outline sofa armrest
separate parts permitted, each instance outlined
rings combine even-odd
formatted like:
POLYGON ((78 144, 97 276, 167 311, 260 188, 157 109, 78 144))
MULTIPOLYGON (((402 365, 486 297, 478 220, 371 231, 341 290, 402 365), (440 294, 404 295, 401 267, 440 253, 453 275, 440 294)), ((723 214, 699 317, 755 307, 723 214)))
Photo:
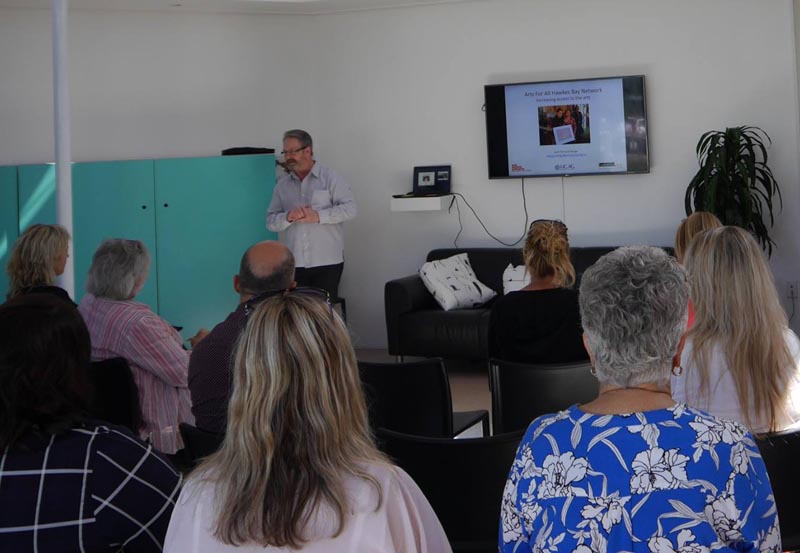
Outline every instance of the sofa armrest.
POLYGON ((400 342, 400 316, 405 313, 435 306, 435 301, 418 275, 412 275, 389 281, 385 284, 385 313, 389 355, 402 355, 402 350, 400 342))

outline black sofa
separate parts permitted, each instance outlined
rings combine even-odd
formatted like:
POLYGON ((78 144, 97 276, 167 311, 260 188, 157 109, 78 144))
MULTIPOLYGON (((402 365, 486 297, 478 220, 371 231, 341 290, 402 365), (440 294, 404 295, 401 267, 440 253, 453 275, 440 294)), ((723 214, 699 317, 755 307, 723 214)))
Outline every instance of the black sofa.
MULTIPOLYGON (((388 281, 385 286, 385 311, 389 354, 399 356, 441 357, 451 359, 476 360, 488 359, 488 331, 491 302, 482 308, 443 311, 417 274, 388 281)), ((466 252, 477 278, 501 295, 503 290, 502 275, 509 262, 514 266, 523 265, 522 250, 513 248, 448 248, 429 251, 427 261, 442 259, 466 252)), ((572 247, 570 253, 579 283, 582 273, 601 256, 616 248, 610 247, 572 247)))

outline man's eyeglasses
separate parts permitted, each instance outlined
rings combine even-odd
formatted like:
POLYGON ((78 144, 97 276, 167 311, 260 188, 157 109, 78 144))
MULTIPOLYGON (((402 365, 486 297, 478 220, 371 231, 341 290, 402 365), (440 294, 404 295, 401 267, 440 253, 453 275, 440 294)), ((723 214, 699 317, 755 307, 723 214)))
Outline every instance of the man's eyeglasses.
POLYGON ((298 153, 308 148, 310 146, 306 146, 292 150, 284 150, 280 151, 281 155, 294 154, 298 153))
POLYGON ((315 298, 327 304, 332 314, 333 308, 330 295, 328 291, 324 289, 315 287, 296 287, 288 289, 271 290, 254 296, 245 302, 244 307, 244 313, 246 317, 249 317, 259 304, 268 298, 283 294, 295 293, 315 298))

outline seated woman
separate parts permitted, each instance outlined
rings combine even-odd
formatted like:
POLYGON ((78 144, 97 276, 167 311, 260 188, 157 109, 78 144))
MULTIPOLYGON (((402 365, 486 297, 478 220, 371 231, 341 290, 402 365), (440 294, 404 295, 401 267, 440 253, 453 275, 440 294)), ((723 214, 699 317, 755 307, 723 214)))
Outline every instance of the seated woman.
POLYGON ((11 250, 6 270, 9 280, 8 300, 29 293, 47 293, 55 295, 72 303, 68 293, 60 287, 55 286, 56 277, 63 273, 67 262, 70 236, 67 230, 59 225, 34 224, 26 229, 17 239, 11 250))
POLYGON ((521 443, 504 491, 499 542, 501 552, 568 551, 587 553, 594 551, 780 551, 779 527, 768 476, 753 438, 741 424, 716 418, 678 403, 670 397, 670 370, 678 367, 686 318, 689 287, 685 271, 661 249, 644 246, 621 248, 603 257, 583 275, 580 302, 586 343, 601 390, 597 400, 534 420, 521 443))
MULTIPOLYGON (((683 264, 686 251, 696 235, 706 230, 721 227, 722 225, 718 218, 714 214, 707 212, 698 211, 693 213, 688 217, 682 221, 677 230, 676 234, 674 251, 678 263, 683 264)), ((687 329, 693 326, 695 317, 694 306, 690 298, 688 309, 688 316, 687 329)))
POLYGON ((86 419, 84 415, 88 399, 89 333, 75 307, 57 298, 43 294, 30 294, 10 301, 0 307, 0 449, 3 453, 0 463, 0 552, 36 551, 46 553, 73 551, 109 551, 160 552, 175 498, 179 492, 180 476, 148 446, 137 439, 126 429, 86 419))
POLYGON ((746 231, 737 227, 723 227, 701 233, 695 238, 687 253, 686 264, 692 287, 691 295, 696 311, 696 319, 689 332, 682 358, 683 373, 672 378, 673 397, 678 400, 707 411, 714 415, 744 423, 756 434, 782 430, 800 424, 800 340, 789 328, 766 258, 753 237, 746 231))
POLYGON ((699 211, 691 214, 685 219, 683 219, 676 232, 674 252, 678 263, 683 265, 685 254, 689 247, 694 237, 705 230, 722 227, 722 223, 714 214, 707 212, 699 211))
POLYGON ((232 396, 229 404, 227 432, 221 449, 202 463, 190 477, 176 505, 166 538, 165 553, 273 552, 300 549, 305 552, 451 552, 442 528, 424 495, 405 472, 392 464, 377 450, 369 431, 366 406, 354 353, 346 327, 324 297, 313 294, 316 289, 300 288, 268 296, 262 295, 248 301, 248 311, 256 303, 236 350, 232 396))
MULTIPOLYGON (((144 285, 150 269, 150 259, 145 245, 138 240, 107 239, 96 249, 88 275, 85 294, 78 307, 90 331, 93 361, 123 356, 128 362, 138 387, 144 424, 141 437, 150 438, 156 449, 169 454, 175 453, 183 446, 178 427, 180 422, 194 423, 188 386, 188 372, 189 352, 183 348, 180 334, 146 305, 133 300, 144 285)), ((196 343, 205 335, 202 331, 192 339, 196 343)))
POLYGON ((524 245, 523 252, 526 269, 531 279, 530 283, 519 291, 510 293, 500 298, 495 302, 490 315, 489 338, 490 356, 510 361, 525 363, 560 363, 587 360, 588 356, 583 345, 577 291, 571 288, 575 281, 575 270, 570 260, 567 227, 561 221, 539 220, 532 223, 524 245))

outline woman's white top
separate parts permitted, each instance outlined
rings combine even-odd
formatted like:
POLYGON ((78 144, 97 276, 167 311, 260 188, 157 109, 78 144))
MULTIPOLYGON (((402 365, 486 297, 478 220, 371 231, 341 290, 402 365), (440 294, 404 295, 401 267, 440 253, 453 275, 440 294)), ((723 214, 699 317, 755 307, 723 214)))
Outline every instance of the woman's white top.
MULTIPOLYGON (((742 408, 739 402, 734 381, 724 354, 718 344, 714 346, 710 360, 708 397, 699 397, 700 382, 698 369, 691 362, 693 348, 691 339, 687 339, 681 358, 682 373, 678 376, 671 376, 672 396, 678 402, 683 402, 720 418, 732 420, 745 424, 742 408)), ((786 391, 787 399, 783 412, 779 413, 777 419, 777 429, 782 430, 794 427, 800 427, 800 340, 791 330, 786 329, 786 337, 790 352, 795 361, 795 369, 786 391)), ((750 430, 755 433, 765 433, 769 431, 769 421, 757 419, 750 430)))
MULTIPOLYGON (((336 526, 333 511, 330 507, 318 508, 305 533, 308 541, 302 548, 303 552, 343 553, 348 552, 388 552, 429 553, 452 552, 440 522, 422 492, 408 474, 398 467, 377 463, 366 466, 368 473, 378 480, 384 499, 377 511, 378 495, 374 484, 361 478, 347 477, 345 487, 351 509, 340 535, 333 538, 336 526)), ((181 493, 172 515, 165 541, 164 553, 267 553, 281 551, 296 551, 289 548, 268 547, 252 544, 236 547, 222 543, 213 536, 217 511, 213 484, 190 478, 181 493)))

